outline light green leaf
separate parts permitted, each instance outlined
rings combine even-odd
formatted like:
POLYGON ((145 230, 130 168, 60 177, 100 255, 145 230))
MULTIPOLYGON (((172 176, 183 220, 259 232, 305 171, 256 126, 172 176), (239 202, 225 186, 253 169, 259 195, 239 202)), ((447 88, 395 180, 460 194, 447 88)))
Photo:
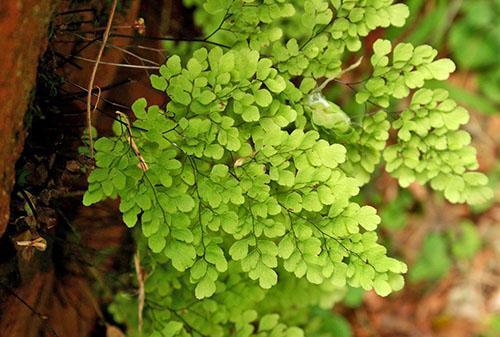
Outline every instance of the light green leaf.
POLYGON ((197 299, 201 299, 210 297, 214 294, 216 290, 216 286, 214 280, 208 277, 208 273, 197 285, 195 289, 195 295, 197 299))
POLYGON ((410 15, 408 7, 404 4, 399 3, 391 6, 387 9, 389 13, 391 23, 393 26, 400 27, 404 26, 406 20, 409 16, 410 15))
POLYGON ((153 74, 150 77, 151 84, 153 88, 159 90, 164 91, 167 87, 167 82, 164 77, 161 77, 157 75, 153 74))
POLYGON ((373 47, 374 53, 380 56, 384 56, 390 53, 392 46, 391 48, 391 44, 389 40, 378 39, 374 44, 373 47))
POLYGON ((393 53, 393 61, 394 63, 401 62, 406 62, 410 60, 412 58, 413 54, 413 49, 414 49, 412 45, 408 43, 400 43, 394 48, 393 53))
POLYGON ((376 209, 370 206, 363 206, 358 210, 357 217, 358 220, 360 225, 364 228, 369 231, 371 231, 375 230, 377 226, 380 222, 380 218, 376 213, 376 209))
POLYGON ((199 102, 205 105, 206 105, 214 101, 216 97, 216 95, 212 92, 208 90, 204 90, 198 98, 197 98, 199 102))
POLYGON ((161 337, 173 337, 177 335, 182 329, 183 327, 183 323, 176 321, 169 321, 169 322, 165 324, 163 329, 161 333, 161 337))
POLYGON ((162 251, 166 244, 166 241, 164 237, 160 233, 156 233, 149 237, 148 241, 148 245, 154 253, 158 253, 162 251))
POLYGON ((146 117, 146 111, 145 109, 147 105, 147 102, 145 98, 139 98, 132 104, 131 108, 134 113, 136 117, 141 119, 146 117))
POLYGON ((233 260, 238 261, 244 258, 248 255, 248 241, 246 240, 238 240, 233 243, 229 251, 229 253, 231 256, 233 260))
POLYGON ((275 78, 269 78, 264 81, 265 85, 269 88, 269 90, 275 93, 281 93, 286 87, 286 83, 284 79, 280 76, 276 76, 275 78))
POLYGON ((259 89, 255 94, 255 98, 256 102, 259 106, 266 107, 270 105, 272 101, 272 97, 268 90, 264 89, 259 89))
POLYGON ((194 200, 190 195, 186 194, 182 194, 176 198, 176 205, 178 209, 182 212, 189 212, 194 208, 195 204, 194 200))
POLYGON ((288 234, 281 240, 278 246, 278 252, 281 257, 285 259, 288 259, 295 249, 293 234, 288 234))
POLYGON ((279 315, 277 314, 269 314, 262 317, 259 323, 259 327, 258 330, 259 332, 264 331, 269 331, 271 330, 278 324, 279 320, 279 315))
POLYGON ((431 74, 432 78, 439 80, 444 80, 448 79, 450 73, 454 72, 456 68, 456 67, 452 60, 445 58, 444 59, 440 59, 431 63, 431 64, 426 65, 424 69, 425 69, 431 74))
POLYGON ((171 259, 173 267, 182 272, 193 265, 196 256, 196 252, 194 248, 191 244, 184 243, 176 240, 173 240, 167 244, 164 252, 167 257, 171 259))
POLYGON ((245 107, 242 116, 243 120, 247 122, 254 122, 259 120, 260 119, 260 115, 259 110, 256 106, 252 105, 248 107, 245 107))
POLYGON ((390 285, 387 281, 382 279, 383 278, 376 278, 373 285, 374 287, 375 292, 380 296, 384 297, 390 294, 392 290, 390 285))

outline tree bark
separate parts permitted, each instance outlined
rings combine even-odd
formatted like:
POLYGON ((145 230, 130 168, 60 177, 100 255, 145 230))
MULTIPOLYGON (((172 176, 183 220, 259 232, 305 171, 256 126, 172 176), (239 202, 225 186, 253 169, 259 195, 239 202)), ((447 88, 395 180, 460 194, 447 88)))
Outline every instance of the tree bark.
POLYGON ((57 0, 16 0, 16 1, 0 1, 0 154, 0 236, 4 233, 9 217, 9 206, 10 196, 15 178, 15 164, 22 150, 25 137, 23 125, 24 117, 30 101, 30 93, 34 86, 37 72, 38 58, 45 49, 47 44, 47 31, 50 20, 56 5, 57 0))

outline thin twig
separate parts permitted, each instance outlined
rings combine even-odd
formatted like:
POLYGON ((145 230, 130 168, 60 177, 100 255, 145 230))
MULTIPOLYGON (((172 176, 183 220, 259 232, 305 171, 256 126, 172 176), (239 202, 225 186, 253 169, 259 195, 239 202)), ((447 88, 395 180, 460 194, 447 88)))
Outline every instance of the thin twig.
MULTIPOLYGON (((132 80, 128 79, 114 84, 111 84, 100 89, 102 93, 102 91, 109 90, 128 83, 135 83, 135 80, 132 80)), ((107 103, 115 107, 118 107, 123 109, 130 110, 130 107, 123 104, 118 103, 105 98, 101 98, 103 102, 107 103)), ((67 79, 65 79, 65 81, 74 86, 84 91, 84 95, 87 95, 87 89, 82 86, 67 79)), ((77 100, 81 101, 79 94, 78 96, 74 96, 74 99, 77 100)), ((92 94, 93 96, 97 96, 97 92, 96 94, 97 89, 95 89, 92 94)), ((97 106, 93 109, 99 111, 99 108, 97 106)), ((78 93, 71 93, 76 95, 78 93)))
POLYGON ((79 9, 62 12, 56 14, 56 16, 61 16, 73 14, 86 12, 90 12, 94 14, 92 15, 95 15, 95 9, 91 8, 87 8, 89 9, 79 9))
POLYGON ((136 271, 138 286, 138 332, 140 337, 142 335, 143 315, 144 306, 145 300, 145 293, 144 278, 142 270, 140 263, 140 259, 139 252, 138 250, 134 257, 134 264, 136 271))
POLYGON ((361 57, 355 63, 351 65, 347 68, 343 70, 337 75, 333 77, 327 79, 319 86, 317 90, 320 91, 321 91, 332 81, 336 80, 337 77, 341 77, 344 74, 358 67, 361 63, 363 59, 363 57, 361 57))
MULTIPOLYGON (((206 41, 209 39, 219 31, 222 27, 225 22, 231 15, 230 13, 229 15, 230 8, 231 10, 232 2, 227 9, 223 18, 220 22, 217 28, 204 38, 203 40, 206 41)), ((233 1, 234 3, 234 0, 233 1)))
MULTIPOLYGON (((126 49, 110 43, 106 45, 106 48, 111 48, 116 49, 124 53, 128 54, 141 61, 142 61, 155 65, 159 66, 159 63, 156 62, 142 57, 126 49)), ((78 34, 74 33, 71 34, 73 35, 80 38, 85 41, 93 41, 96 39, 90 39, 78 34)), ((102 41, 98 38, 97 37, 97 42, 101 44, 102 44, 102 41)))
POLYGON ((53 54, 58 57, 62 59, 64 61, 60 64, 63 65, 67 63, 68 63, 73 66, 79 70, 80 70, 84 69, 78 64, 73 61, 72 62, 72 57, 67 57, 62 54, 58 52, 54 51, 53 54))
MULTIPOLYGON (((79 33, 88 34, 96 33, 104 31, 108 27, 98 27, 92 30, 78 31, 79 33)), ((124 25, 122 26, 114 26, 110 28, 113 30, 119 30, 127 29, 131 29, 135 28, 131 25, 124 25)), ((66 29, 60 29, 60 31, 64 32, 68 32, 77 31, 77 29, 73 30, 72 30, 68 28, 66 29)))
POLYGON ((112 24, 115 12, 117 5, 117 0, 114 0, 108 20, 105 32, 103 36, 103 41, 101 46, 96 60, 93 69, 89 83, 88 87, 87 100, 87 123, 89 140, 90 154, 91 158, 94 158, 94 153, 92 133, 92 103, 91 105, 92 97, 92 92, 94 88, 94 83, 98 67, 100 61, 106 45, 108 39, 112 24))
MULTIPOLYGON (((96 101, 93 108, 91 113, 93 117, 93 115, 94 115, 97 108, 98 107, 101 96, 101 92, 102 94, 100 87, 97 86, 97 89, 98 93, 97 91, 96 101)), ((89 93, 89 95, 92 95, 92 93, 89 93)))
MULTIPOLYGON (((69 83, 82 90, 81 91, 75 92, 70 92, 63 95, 55 96, 48 101, 54 101, 58 102, 70 100, 70 101, 75 99, 79 97, 83 97, 87 96, 87 88, 84 87, 70 81, 66 81, 69 83)), ((101 92, 107 91, 123 85, 136 82, 128 78, 102 87, 100 88, 101 92)), ((93 89, 93 95, 95 96, 98 89, 93 89)), ((103 97, 102 99, 104 102, 105 100, 103 97)), ((124 107, 127 108, 129 107, 124 107)))
POLYGON ((98 38, 95 38, 91 40, 86 40, 88 41, 85 45, 81 47, 77 50, 73 52, 72 53, 62 64, 60 64, 61 67, 67 62, 71 61, 74 57, 80 54, 94 43, 98 41, 98 38))
POLYGON ((139 148, 135 142, 133 138, 132 131, 132 126, 127 116, 127 115, 122 112, 116 110, 116 114, 123 118, 125 121, 127 125, 127 130, 129 134, 128 139, 130 145, 139 161, 138 167, 144 172, 148 171, 149 167, 146 162, 144 158, 141 154, 139 148))
POLYGON ((170 50, 167 48, 157 48, 140 45, 129 45, 124 47, 125 48, 135 48, 147 50, 154 51, 161 53, 170 50))
POLYGON ((97 63, 105 65, 109 65, 127 68, 146 69, 151 69, 156 70, 160 68, 159 66, 154 66, 136 65, 130 64, 116 63, 101 61, 91 59, 77 56, 74 56, 74 58, 85 61, 89 62, 93 62, 97 64, 97 63))
POLYGON ((135 36, 135 35, 112 33, 111 36, 113 37, 117 37, 134 38, 140 40, 173 41, 199 42, 204 43, 210 44, 224 48, 228 49, 231 47, 230 46, 220 43, 203 39, 204 38, 179 38, 169 37, 157 36, 139 35, 135 36))
MULTIPOLYGON (((119 118, 117 118, 115 114, 112 114, 105 110, 103 110, 97 107, 96 110, 100 112, 105 116, 112 119, 117 122, 124 126, 127 126, 127 123, 123 121, 119 118)), ((113 102, 109 100, 103 98, 102 100, 106 103, 107 103, 114 106, 120 106, 121 104, 113 102)), ((142 131, 147 131, 149 130, 136 126, 132 126, 132 129, 142 131)), ((76 96, 75 100, 80 102, 85 103, 85 100, 81 98, 77 97, 76 96)), ((68 81, 68 83, 72 84, 82 89, 83 90, 88 90, 82 87, 81 87, 75 83, 68 81)), ((86 112, 86 109, 81 111, 77 111, 78 113, 82 112, 86 112)), ((124 107, 125 109, 130 110, 130 108, 125 106, 124 107)))
POLYGON ((12 295, 25 306, 35 315, 41 320, 44 322, 47 327, 55 337, 59 337, 59 336, 53 327, 49 322, 47 316, 42 314, 39 312, 22 298, 12 289, 6 284, 1 281, 0 280, 0 285, 8 292, 12 295))

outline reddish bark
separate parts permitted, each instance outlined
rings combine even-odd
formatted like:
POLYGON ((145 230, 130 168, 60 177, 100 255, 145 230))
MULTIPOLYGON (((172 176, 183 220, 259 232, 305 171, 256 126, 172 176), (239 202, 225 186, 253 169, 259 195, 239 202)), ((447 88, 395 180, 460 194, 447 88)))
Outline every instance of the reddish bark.
POLYGON ((15 173, 15 163, 21 152, 25 136, 23 128, 24 115, 29 103, 29 97, 35 81, 38 59, 41 53, 45 50, 47 42, 47 30, 56 1, 19 0, 15 1, 0 1, 0 66, 0 162, 0 236, 4 233, 9 216, 9 196, 14 183, 15 173))

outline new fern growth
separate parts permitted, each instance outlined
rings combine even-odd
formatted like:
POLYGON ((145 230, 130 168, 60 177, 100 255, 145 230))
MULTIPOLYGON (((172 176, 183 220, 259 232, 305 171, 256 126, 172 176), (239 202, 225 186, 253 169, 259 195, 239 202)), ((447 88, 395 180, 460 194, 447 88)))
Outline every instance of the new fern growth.
MULTIPOLYGON (((330 307, 347 286, 373 289, 382 297, 402 288, 407 265, 387 255, 387 249, 377 242, 376 228, 380 221, 374 208, 353 202, 384 156, 387 170, 405 187, 414 181, 428 183, 452 202, 480 202, 490 197, 485 176, 473 171, 478 167, 468 133, 458 128, 468 120, 468 113, 449 99, 445 91, 422 88, 427 80, 446 80, 455 67, 450 59, 437 59, 434 48, 401 43, 392 48, 390 41, 378 40, 374 45, 369 78, 348 85, 356 94, 353 103, 367 106, 366 114, 355 116, 330 100, 321 85, 326 77, 334 85, 347 85, 336 78, 350 67, 344 60, 361 49, 363 37, 378 27, 402 26, 408 14, 407 6, 388 0, 207 0, 184 0, 186 5, 195 7, 195 20, 206 33, 205 47, 194 43, 171 45, 175 52, 151 79, 152 87, 166 93, 170 100, 166 107, 148 106, 146 98, 139 98, 132 107, 136 120, 131 124, 123 117, 114 127, 116 137, 102 137, 95 143, 96 167, 89 176, 89 187, 83 201, 86 206, 109 197, 119 199, 125 225, 134 227, 142 266, 147 270, 143 335, 154 337, 183 336, 302 336, 315 334, 307 325, 311 306, 330 307), (410 102, 400 114, 386 111, 397 99, 410 102), (390 129, 397 130, 397 138, 387 146, 390 129)), ((120 293, 110 308, 116 319, 127 324, 130 337, 138 335, 136 298, 120 293)))

